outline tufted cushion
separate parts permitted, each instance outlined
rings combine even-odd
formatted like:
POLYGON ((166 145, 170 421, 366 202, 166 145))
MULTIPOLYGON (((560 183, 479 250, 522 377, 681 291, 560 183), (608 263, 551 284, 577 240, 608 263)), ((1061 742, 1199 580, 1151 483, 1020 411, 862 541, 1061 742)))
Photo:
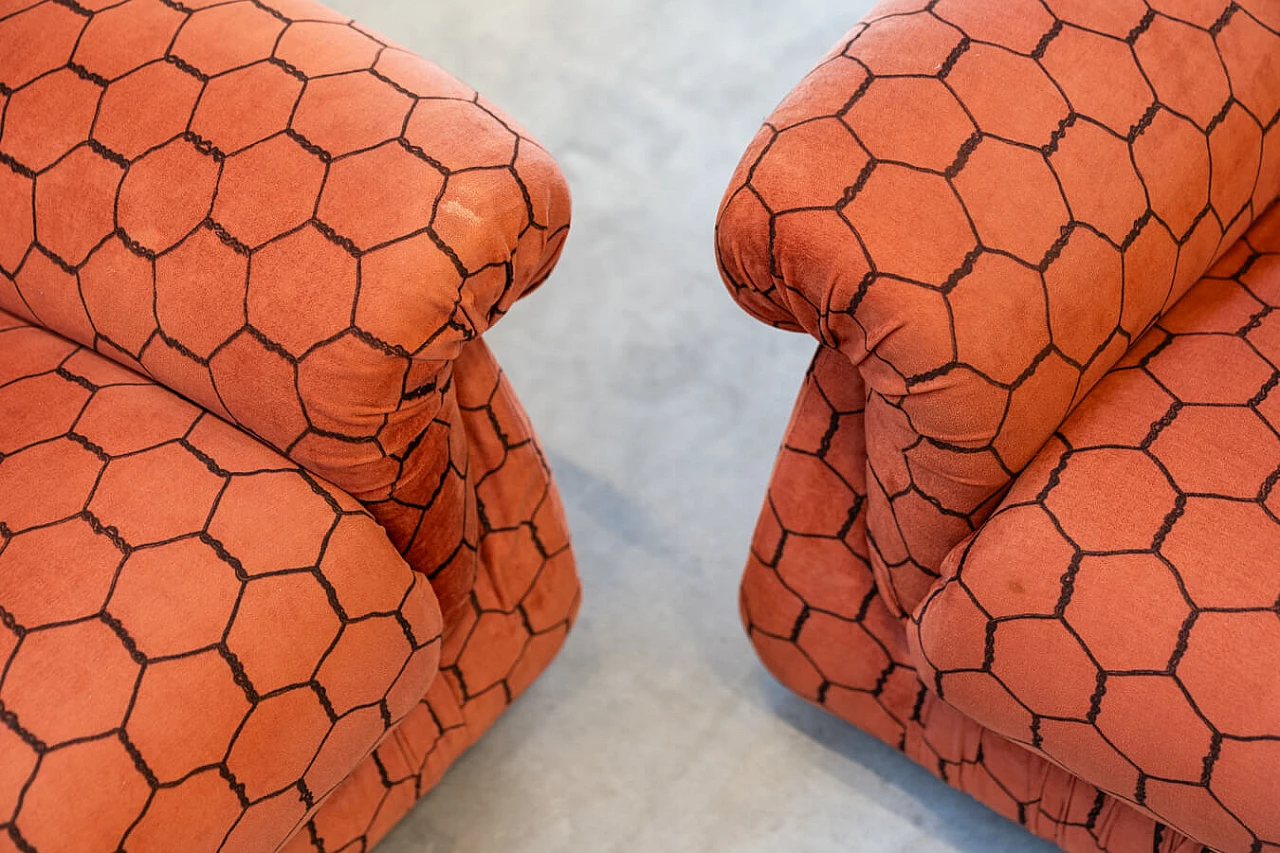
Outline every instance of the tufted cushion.
POLYGON ((476 576, 474 510, 467 507, 465 438, 457 434, 458 410, 452 366, 464 342, 478 336, 551 271, 568 229, 569 198, 558 167, 527 133, 455 78, 310 0, 184 4, 159 0, 134 0, 110 6, 45 1, 4 4, 0 13, 0 307, 106 353, 250 431, 367 504, 414 567, 430 574, 447 613, 456 613, 476 576))
POLYGON ((928 591, 947 552, 983 521, 1014 474, 1027 464, 1069 412, 1153 321, 1180 297, 1280 192, 1280 25, 1271 0, 1101 3, 1084 0, 996 3, 985 0, 896 0, 879 4, 778 107, 750 146, 725 196, 716 231, 723 278, 743 307, 775 326, 806 331, 850 358, 866 382, 866 520, 870 557, 889 607, 899 615, 910 611, 928 591))
POLYGON ((383 531, 352 498, 166 389, 74 343, 0 312, 0 609, 0 820, 4 839, 27 851, 161 850, 274 850, 420 701, 435 680, 442 654, 440 610, 428 583, 399 557, 383 531))
POLYGON ((1019 479, 985 525, 944 563, 945 579, 919 608, 911 638, 922 676, 944 700, 989 728, 1040 751, 1079 776, 1140 806, 1213 848, 1233 851, 1280 843, 1280 678, 1280 562, 1280 395, 1280 208, 1273 208, 1098 384, 1019 479))

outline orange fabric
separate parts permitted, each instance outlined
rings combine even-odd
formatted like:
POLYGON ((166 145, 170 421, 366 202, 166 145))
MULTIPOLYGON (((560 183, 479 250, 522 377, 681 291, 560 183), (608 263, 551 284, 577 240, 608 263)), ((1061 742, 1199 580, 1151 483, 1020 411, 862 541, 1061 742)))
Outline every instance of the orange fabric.
MULTIPOLYGON (((891 612, 880 593, 867 555, 862 447, 865 410, 858 373, 840 353, 823 348, 806 376, 755 534, 741 589, 740 606, 752 642, 765 665, 777 678, 802 697, 855 724, 904 753, 943 780, 1072 853, 1198 853, 1204 848, 1070 773, 979 724, 942 701, 921 681, 902 621, 891 612)), ((985 639, 982 632, 954 630, 948 639, 948 647, 981 659, 985 639)))
POLYGON ((0 848, 45 851, 176 850, 369 849, 552 660, 577 612, 579 589, 560 500, 527 417, 480 335, 550 273, 568 230, 569 196, 556 165, 519 126, 454 78, 310 0, 234 0, 220 4, 133 0, 114 5, 20 0, 0 7, 0 848))
POLYGON ((1273 757, 1264 709, 1244 724, 1241 712, 1274 704, 1274 548, 1278 523, 1269 483, 1280 463, 1268 400, 1277 373, 1268 335, 1277 211, 1247 230, 1280 192, 1280 21, 1271 2, 901 1, 881 3, 778 107, 747 152, 725 196, 716 233, 722 276, 741 305, 770 325, 813 333, 821 342, 784 440, 741 589, 742 617, 768 669, 800 694, 890 742, 946 780, 1070 851, 1254 851, 1277 844, 1273 757), (1230 511, 1170 519, 1180 489, 1187 508, 1214 494, 1235 496, 1230 511), (1059 428, 1089 449, 1048 480, 1067 445, 1054 444, 1015 482, 1059 428), (1169 447, 1174 466, 1158 476, 1141 447, 1150 432, 1169 447), (1180 569, 1182 588, 1152 570, 1152 548, 1180 569), (1073 534, 1046 522, 1056 501, 1080 525, 1073 534), (1184 538, 1152 543, 1155 532, 1170 526, 1184 538), (1167 387, 1159 392, 1135 384, 1154 373, 1167 387), (1010 504, 983 528, 1013 481, 1010 504), (1178 636, 1203 630, 1202 652, 1178 636), (1085 550, 1110 567, 1076 565, 1085 550), (918 641, 909 614, 922 603, 918 641), (1198 577, 1214 604, 1195 600, 1198 577), (979 530, 970 553, 953 550, 979 530), (1221 615, 1213 607, 1257 608, 1221 615))
POLYGON ((469 483, 453 365, 465 342, 479 335, 551 272, 568 230, 569 196, 556 164, 521 128, 459 81, 310 0, 197 4, 135 0, 101 9, 47 1, 0 7, 0 94, 5 100, 0 146, 0 307, 106 353, 240 426, 366 503, 411 565, 428 574, 450 619, 463 608, 477 570, 478 520, 469 483))
POLYGON ((550 663, 559 650, 575 618, 581 593, 559 500, 526 417, 509 384, 481 340, 466 344, 457 363, 458 397, 478 485, 476 496, 486 523, 479 542, 481 568, 458 622, 446 626, 439 673, 429 692, 366 760, 347 778, 303 829, 296 832, 284 850, 333 853, 355 843, 368 851, 439 780, 450 764, 496 720, 550 663))
MULTIPOLYGON (((808 372, 776 466, 743 579, 740 598, 742 616, 755 650, 773 675, 804 698, 853 723, 908 755, 941 779, 1073 853, 1199 853, 1204 847, 1043 757, 1032 754, 939 699, 921 679, 919 658, 911 652, 902 620, 889 610, 871 568, 865 533, 866 499, 864 467, 865 405, 859 374, 841 353, 822 348, 808 372)), ((984 624, 953 624, 938 642, 948 648, 950 665, 981 666, 986 641, 984 624)), ((1000 692, 975 683, 964 697, 988 719, 1009 706, 1000 692)), ((1015 658, 1015 662, 1056 673, 1053 660, 1015 658)), ((1058 583, 1056 574, 1043 582, 1058 583)))
POLYGON ((441 612, 424 576, 409 569, 371 517, 350 497, 189 402, 73 343, 0 312, 0 755, 0 832, 23 850, 47 851, 142 850, 215 850, 224 840, 235 849, 273 849, 421 699, 440 667, 441 612))
POLYGON ((1161 312, 1186 291, 1280 192, 1280 35, 1269 0, 1101 4, 1079 0, 1007 5, 981 0, 882 3, 783 101, 753 141, 724 198, 717 229, 717 252, 726 282, 741 305, 771 325, 806 331, 850 357, 868 385, 868 523, 872 562, 891 610, 906 614, 926 595, 947 552, 989 514, 999 491, 1028 462, 1065 416, 1161 312))
POLYGON ((948 557, 941 582, 918 610, 908 637, 923 680, 950 704, 992 730, 1038 751, 1089 781, 1138 805, 1217 850, 1251 850, 1255 843, 1280 844, 1280 677, 1280 624, 1276 610, 1280 595, 1280 397, 1280 314, 1280 212, 1277 206, 1146 334, 1063 425, 974 537, 948 557))
POLYGON ((550 662, 562 643, 578 604, 578 587, 565 534, 555 519, 549 480, 531 490, 538 453, 509 387, 479 341, 464 347, 461 398, 483 485, 480 497, 494 521, 479 544, 484 564, 461 620, 443 638, 439 607, 422 575, 410 571, 376 523, 349 497, 225 423, 146 379, 47 331, 0 313, 0 643, 0 837, 29 850, 114 851, 123 837, 130 851, 215 850, 225 840, 236 849, 274 849, 293 833, 307 849, 336 851, 358 837, 371 847, 550 662), (548 556, 535 564, 524 557, 535 524, 548 556))

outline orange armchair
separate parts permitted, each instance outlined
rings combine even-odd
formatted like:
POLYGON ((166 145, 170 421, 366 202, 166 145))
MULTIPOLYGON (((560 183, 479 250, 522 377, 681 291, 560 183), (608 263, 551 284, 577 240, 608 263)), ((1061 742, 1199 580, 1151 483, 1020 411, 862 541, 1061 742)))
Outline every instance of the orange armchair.
POLYGON ((821 342, 787 430, 741 588, 742 617, 766 666, 796 692, 888 741, 947 781, 1071 851, 1259 851, 1280 844, 1280 678, 1279 509, 1275 489, 1280 473, 1280 326, 1274 313, 1280 294, 1280 8, 1271 0, 1018 0, 892 0, 880 4, 834 48, 768 119, 735 172, 718 217, 717 248, 722 274, 737 302, 770 325, 809 332, 821 342))
POLYGON ((19 2, 0 3, 0 849, 27 851, 369 849, 539 674, 562 645, 580 597, 559 497, 527 418, 480 335, 551 272, 568 230, 569 194, 555 163, 520 127, 453 77, 310 0, 19 2))

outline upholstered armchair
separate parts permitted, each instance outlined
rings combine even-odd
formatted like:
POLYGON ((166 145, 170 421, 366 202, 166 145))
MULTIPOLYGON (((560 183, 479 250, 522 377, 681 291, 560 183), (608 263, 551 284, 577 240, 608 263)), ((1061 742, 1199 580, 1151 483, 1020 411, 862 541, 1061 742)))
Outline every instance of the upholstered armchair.
POLYGON ((577 608, 579 590, 558 495, 528 420, 481 335, 550 273, 568 232, 569 194, 554 161, 516 123, 455 78, 311 0, 64 2, 0 2, 0 851, 329 851, 369 849, 541 672, 560 647, 577 608))
POLYGON ((718 217, 717 248, 722 274, 738 304, 769 325, 810 334, 821 343, 801 389, 753 542, 740 596, 743 618, 764 664, 798 694, 884 739, 950 783, 1070 851, 1280 850, 1280 314, 1280 60, 1280 5, 1271 0, 894 0, 880 4, 831 51, 765 122, 735 173, 718 217))

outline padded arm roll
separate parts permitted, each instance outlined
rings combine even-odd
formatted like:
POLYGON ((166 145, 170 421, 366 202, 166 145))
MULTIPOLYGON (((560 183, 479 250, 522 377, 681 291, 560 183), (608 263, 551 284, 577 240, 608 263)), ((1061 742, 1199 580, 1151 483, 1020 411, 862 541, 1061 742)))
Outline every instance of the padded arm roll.
POLYGON ((131 2, 93 13, 73 4, 40 3, 0 18, 0 103, 0 204, 6 220, 0 239, 0 306, 143 369, 215 411, 225 411, 281 448, 289 448, 310 425, 321 432, 366 435, 404 412, 403 400, 424 399, 462 342, 481 333, 552 269, 567 232, 570 198, 555 162, 522 129, 463 84, 428 62, 386 43, 334 12, 307 0, 237 1, 195 9, 176 3, 131 2), (341 376, 359 377, 360 391, 341 376))
POLYGON ((900 0, 880 4, 780 105, 752 143, 727 192, 717 224, 717 251, 724 279, 742 307, 773 325, 806 331, 858 364, 868 387, 869 525, 879 572, 895 575, 907 610, 931 584, 942 556, 990 510, 990 498, 1030 459, 1075 404, 1150 323, 1174 302, 1280 193, 1280 27, 1269 1, 1144 2, 900 0))
MULTIPOLYGON (((912 312, 900 287, 889 300, 873 298, 893 280, 948 293, 993 254, 1034 273, 1060 270, 1073 284, 1047 296, 1061 306, 1064 321, 1102 300, 1116 302, 1112 324, 1080 330, 1081 340, 1056 344, 1082 362, 1117 329, 1132 336, 1205 271, 1220 243, 1231 243, 1280 190, 1280 149, 1262 144, 1280 109, 1280 38, 1262 3, 1199 0, 1189 22, 1149 11, 1142 1, 1103 5, 1079 1, 995 3, 985 0, 882 3, 775 109, 740 163, 719 212, 717 247, 722 273, 736 300, 767 323, 806 330, 860 362, 887 360, 875 372, 886 389, 918 384, 921 374, 956 361, 932 341, 953 336, 944 312, 912 312), (1140 269, 1127 270, 1125 301, 1080 274, 1120 253, 1145 249, 1140 269)), ((1047 283, 1036 293, 1014 293, 995 319, 1045 313, 1047 283)), ((1017 273, 998 271, 982 290, 989 295, 1017 273)))

